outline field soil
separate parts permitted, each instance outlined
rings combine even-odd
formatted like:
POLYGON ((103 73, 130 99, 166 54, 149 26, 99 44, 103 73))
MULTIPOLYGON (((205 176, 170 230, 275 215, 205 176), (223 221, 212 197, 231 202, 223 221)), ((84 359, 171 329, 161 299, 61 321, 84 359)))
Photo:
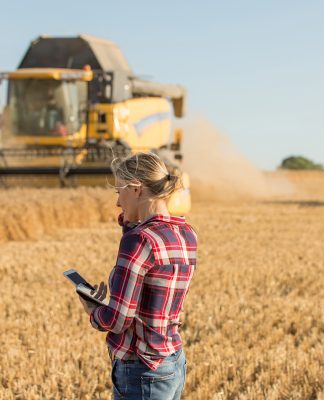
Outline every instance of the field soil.
MULTIPOLYGON (((180 330, 188 363, 184 400, 245 400, 262 399, 273 400, 324 399, 324 312, 324 173, 279 171, 264 174, 264 179, 286 187, 284 191, 261 191, 256 194, 230 191, 195 181, 193 189, 193 207, 187 219, 197 231, 199 240, 198 265, 185 303, 180 330)), ((16 189, 0 190, 0 343, 0 399, 52 400, 67 399, 109 399, 111 395, 110 363, 105 344, 105 335, 92 328, 72 287, 62 274, 67 268, 76 268, 93 283, 106 280, 115 260, 121 233, 116 220, 115 193, 103 188, 56 189, 16 189)))

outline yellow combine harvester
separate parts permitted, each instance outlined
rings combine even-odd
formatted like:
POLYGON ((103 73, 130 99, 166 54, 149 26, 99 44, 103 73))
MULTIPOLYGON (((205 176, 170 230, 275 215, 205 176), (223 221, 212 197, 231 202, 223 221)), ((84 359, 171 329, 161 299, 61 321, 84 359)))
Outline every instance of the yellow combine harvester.
POLYGON ((185 90, 179 85, 168 85, 142 80, 135 76, 119 48, 113 42, 85 35, 72 38, 54 38, 42 36, 32 42, 16 71, 0 73, 0 83, 8 80, 7 101, 1 116, 0 178, 5 183, 16 177, 37 177, 32 185, 47 186, 51 180, 49 176, 56 177, 61 186, 79 185, 85 183, 96 184, 98 176, 111 178, 110 164, 113 157, 124 156, 141 151, 154 151, 164 159, 171 172, 181 174, 185 188, 170 199, 169 206, 174 213, 184 213, 190 209, 189 181, 186 174, 182 172, 180 167, 182 156, 180 149, 182 137, 182 133, 179 129, 172 132, 172 116, 182 117, 184 113, 185 99, 185 90))

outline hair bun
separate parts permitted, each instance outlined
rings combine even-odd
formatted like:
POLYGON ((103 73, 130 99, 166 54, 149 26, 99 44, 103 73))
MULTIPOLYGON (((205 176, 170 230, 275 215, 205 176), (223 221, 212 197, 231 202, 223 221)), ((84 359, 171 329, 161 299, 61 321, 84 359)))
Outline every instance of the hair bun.
POLYGON ((166 199, 174 192, 180 188, 182 184, 176 169, 172 169, 170 173, 162 159, 157 155, 153 153, 144 153, 140 152, 123 159, 114 159, 112 163, 112 169, 115 176, 127 183, 130 182, 138 182, 143 184, 149 191, 152 198, 159 199, 166 199))

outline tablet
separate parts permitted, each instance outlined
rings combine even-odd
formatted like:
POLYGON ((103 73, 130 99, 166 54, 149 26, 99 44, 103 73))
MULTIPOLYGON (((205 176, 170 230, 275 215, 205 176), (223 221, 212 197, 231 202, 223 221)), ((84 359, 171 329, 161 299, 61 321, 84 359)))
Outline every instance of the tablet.
POLYGON ((77 286, 76 291, 82 298, 89 302, 93 303, 98 306, 102 305, 107 306, 109 301, 107 298, 102 301, 95 298, 94 295, 91 295, 91 289, 81 283, 77 286))
POLYGON ((105 299, 102 301, 95 298, 95 293, 94 291, 93 295, 90 293, 96 289, 82 277, 76 270, 72 269, 71 269, 69 270, 68 270, 63 273, 65 277, 69 279, 76 287, 76 292, 84 299, 98 306, 103 305, 107 305, 109 300, 105 299))
POLYGON ((91 289, 91 290, 95 290, 95 288, 84 279, 76 270, 72 269, 68 270, 63 273, 76 287, 80 284, 82 284, 87 287, 91 289))

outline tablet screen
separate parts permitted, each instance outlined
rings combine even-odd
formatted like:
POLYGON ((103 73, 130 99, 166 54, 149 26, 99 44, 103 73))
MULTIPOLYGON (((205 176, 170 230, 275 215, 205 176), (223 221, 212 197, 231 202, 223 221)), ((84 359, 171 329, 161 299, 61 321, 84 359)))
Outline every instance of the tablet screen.
POLYGON ((92 289, 94 289, 80 274, 75 271, 74 271, 67 274, 66 273, 66 277, 70 279, 76 286, 81 283, 88 287, 89 287, 92 289))

